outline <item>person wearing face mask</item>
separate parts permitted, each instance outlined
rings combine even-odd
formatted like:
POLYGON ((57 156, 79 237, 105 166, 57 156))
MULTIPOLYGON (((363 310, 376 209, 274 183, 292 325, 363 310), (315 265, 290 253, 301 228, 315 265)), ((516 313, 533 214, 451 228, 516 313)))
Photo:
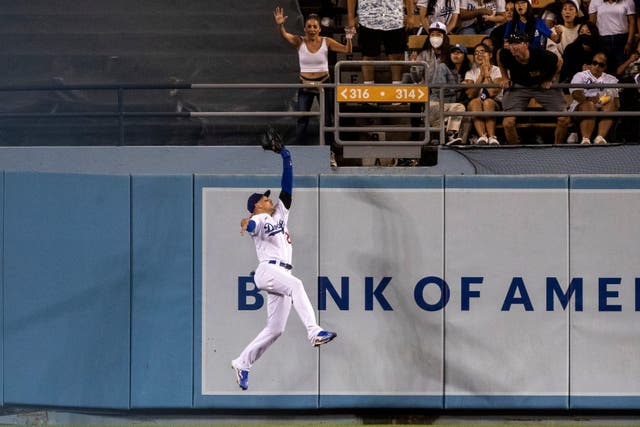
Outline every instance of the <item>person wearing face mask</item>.
POLYGON ((428 38, 425 41, 422 51, 418 54, 417 59, 419 61, 423 61, 427 63, 427 68, 426 72, 427 76, 431 76, 435 69, 436 64, 443 61, 442 53, 448 51, 449 43, 446 26, 440 22, 435 22, 429 26, 428 38))
POLYGON ((436 49, 440 48, 442 45, 444 40, 442 36, 435 34, 437 35, 430 36, 429 40, 432 47, 433 47, 436 49))
POLYGON ((559 83, 569 83, 575 74, 586 69, 586 64, 590 63, 595 52, 600 51, 606 51, 600 41, 599 32, 597 26, 590 22, 585 22, 578 27, 578 36, 575 41, 567 45, 563 52, 562 57, 563 63, 559 79, 559 83))
MULTIPOLYGON (((573 99, 569 111, 594 112, 598 111, 609 112, 618 111, 619 107, 618 89, 597 87, 598 84, 613 84, 618 83, 618 78, 604 72, 607 66, 608 58, 604 52, 598 52, 593 57, 592 62, 588 65, 586 71, 577 72, 570 83, 583 84, 584 87, 569 88, 573 99)), ((582 138, 581 144, 586 145, 592 144, 590 138, 595 128, 596 117, 580 117, 580 131, 582 138)), ((613 120, 609 117, 605 117, 598 120, 597 134, 593 142, 597 144, 607 144, 606 137, 612 125, 613 120)))
MULTIPOLYGON (((426 73, 426 82, 428 86, 435 84, 451 84, 460 83, 460 79, 447 67, 446 62, 450 62, 450 53, 449 40, 445 25, 440 22, 435 22, 429 26, 429 36, 425 43, 421 52, 417 55, 416 60, 427 62, 426 73)), ((463 142, 458 133, 463 117, 448 117, 446 123, 447 141, 440 141, 449 145, 463 142)), ((438 127, 439 95, 439 90, 430 91, 429 110, 429 117, 431 126, 438 127)), ((456 101, 455 91, 451 94, 449 90, 445 90, 444 111, 465 111, 464 105, 456 101)), ((425 109, 425 104, 412 103, 409 110, 413 113, 421 113, 425 109)), ((413 66, 412 75, 423 75, 423 70, 421 66, 413 66)), ((420 118, 411 118, 411 126, 421 126, 422 122, 420 118)), ((466 54, 466 47, 457 44, 454 50, 466 54)), ((418 134, 414 133, 412 139, 416 139, 418 134)))

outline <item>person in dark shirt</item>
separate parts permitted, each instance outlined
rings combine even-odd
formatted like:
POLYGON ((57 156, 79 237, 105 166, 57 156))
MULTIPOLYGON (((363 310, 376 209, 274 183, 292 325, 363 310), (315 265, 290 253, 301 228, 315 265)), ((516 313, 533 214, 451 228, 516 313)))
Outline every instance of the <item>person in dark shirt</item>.
MULTIPOLYGON (((499 52, 498 61, 502 76, 502 85, 505 90, 503 98, 503 108, 504 112, 513 111, 524 111, 533 97, 545 110, 560 112, 566 110, 566 101, 561 89, 550 89, 552 81, 558 74, 561 68, 562 62, 556 55, 543 49, 529 48, 527 35, 523 33, 513 33, 509 37, 507 46, 499 52)), ((519 139, 516 128, 516 116, 505 116, 503 120, 503 127, 507 144, 519 144, 519 139)), ((567 129, 570 122, 568 117, 558 116, 555 134, 555 144, 562 144, 566 138, 567 129)))
POLYGON ((567 45, 562 55, 563 63, 560 74, 560 83, 569 83, 575 74, 586 69, 587 65, 591 63, 593 56, 596 52, 607 52, 600 39, 599 31, 596 25, 591 22, 585 22, 579 26, 578 33, 578 38, 573 42, 567 45))

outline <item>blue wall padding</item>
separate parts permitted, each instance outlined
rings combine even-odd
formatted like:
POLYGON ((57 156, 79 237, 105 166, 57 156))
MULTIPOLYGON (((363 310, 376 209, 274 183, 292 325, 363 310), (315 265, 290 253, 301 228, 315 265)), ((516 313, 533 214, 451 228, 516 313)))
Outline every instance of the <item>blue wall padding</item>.
POLYGON ((193 177, 189 176, 133 176, 132 181, 132 309, 131 408, 172 407, 188 408, 192 406, 193 396, 192 348, 193 340, 193 177))
MULTIPOLYGON (((546 409, 639 409, 640 397, 633 395, 448 395, 419 396, 343 394, 275 395, 202 395, 202 192, 204 187, 247 188, 247 192, 271 188, 277 195, 280 184, 280 175, 114 175, 5 172, 0 175, 0 240, 0 291, 3 314, 0 318, 0 400, 3 405, 39 405, 49 407, 135 409, 274 408, 421 407, 425 408, 546 409)), ((578 177, 554 176, 529 178, 497 177, 368 177, 299 175, 294 181, 295 188, 427 188, 451 190, 473 188, 603 190, 640 189, 640 179, 636 177, 578 177)))
POLYGON ((65 406, 129 408, 130 345, 130 176, 108 176, 57 174, 5 173, 5 296, 4 403, 65 406))
MULTIPOLYGON (((4 316, 0 316, 0 366, 3 367, 4 341, 4 316)), ((0 262, 0 306, 4 307, 4 263, 0 262)), ((4 241, 4 203, 0 203, 0 241, 4 241)), ((0 176, 0 200, 4 200, 4 171, 0 176)), ((0 387, 0 403, 1 405, 4 401, 3 387, 0 387)), ((4 245, 0 245, 0 259, 4 259, 4 245)), ((0 369, 0 384, 4 384, 4 377, 3 373, 4 369, 0 369)))

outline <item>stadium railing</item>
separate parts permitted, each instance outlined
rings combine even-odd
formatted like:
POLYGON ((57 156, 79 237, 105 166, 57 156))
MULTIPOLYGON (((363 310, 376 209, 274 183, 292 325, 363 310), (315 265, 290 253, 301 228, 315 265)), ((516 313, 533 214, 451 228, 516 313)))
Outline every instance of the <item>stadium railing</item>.
MULTIPOLYGON (((409 61, 343 61, 348 64, 336 63, 336 83, 316 85, 320 93, 318 111, 180 111, 127 111, 125 93, 129 91, 141 90, 203 90, 236 89, 240 90, 295 89, 308 86, 300 83, 288 83, 268 84, 263 83, 167 84, 123 84, 39 85, 0 86, 0 93, 9 92, 32 92, 71 91, 86 90, 115 92, 115 109, 111 111, 35 112, 25 112, 9 111, 0 112, 0 119, 20 118, 21 119, 86 117, 118 119, 120 133, 118 145, 126 145, 125 122, 126 118, 189 117, 199 118, 216 117, 318 117, 319 127, 319 144, 325 145, 325 132, 333 132, 336 136, 336 143, 345 147, 356 148, 352 153, 353 157, 363 156, 367 149, 378 148, 382 151, 373 154, 380 157, 403 157, 414 152, 430 142, 429 135, 437 131, 441 145, 445 140, 445 126, 429 127, 429 108, 422 113, 413 113, 402 110, 398 112, 344 112, 340 110, 339 103, 334 101, 335 124, 326 126, 325 107, 325 88, 339 89, 342 84, 339 80, 340 70, 345 66, 359 66, 370 63, 376 66, 388 66, 400 63, 406 66, 417 64, 409 61), (343 140, 340 136, 346 132, 360 132, 366 135, 375 132, 423 132, 425 136, 418 141, 343 140), (342 118, 363 118, 391 118, 406 119, 421 117, 426 125, 421 127, 405 126, 397 124, 353 126, 344 126, 340 124, 342 118)), ((595 113, 587 112, 552 111, 484 112, 445 112, 441 102, 438 113, 440 124, 449 116, 540 117, 593 117, 595 113)), ((640 111, 617 111, 615 112, 597 112, 596 116, 617 118, 631 116, 640 117, 640 111)), ((636 89, 640 90, 640 85, 627 83, 597 84, 597 88, 636 89)), ((445 89, 459 88, 460 85, 434 85, 429 88, 434 90, 439 94, 438 98, 442 99, 445 89)), ((574 84, 553 84, 557 88, 582 87, 574 84)), ((478 87, 483 85, 468 85, 478 87)))

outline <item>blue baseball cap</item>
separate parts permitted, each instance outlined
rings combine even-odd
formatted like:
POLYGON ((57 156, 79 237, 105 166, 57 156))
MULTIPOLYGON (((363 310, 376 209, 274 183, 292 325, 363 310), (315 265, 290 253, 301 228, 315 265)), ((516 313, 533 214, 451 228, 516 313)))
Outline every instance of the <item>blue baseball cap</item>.
POLYGON ((460 50, 463 54, 467 55, 468 53, 466 46, 465 46, 462 44, 456 44, 450 48, 451 51, 458 50, 460 50))
POLYGON ((250 196, 249 197, 247 201, 247 208, 250 213, 254 213, 253 212, 255 208, 255 204, 260 201, 263 196, 269 197, 270 195, 270 190, 267 190, 263 193, 254 193, 250 196))

